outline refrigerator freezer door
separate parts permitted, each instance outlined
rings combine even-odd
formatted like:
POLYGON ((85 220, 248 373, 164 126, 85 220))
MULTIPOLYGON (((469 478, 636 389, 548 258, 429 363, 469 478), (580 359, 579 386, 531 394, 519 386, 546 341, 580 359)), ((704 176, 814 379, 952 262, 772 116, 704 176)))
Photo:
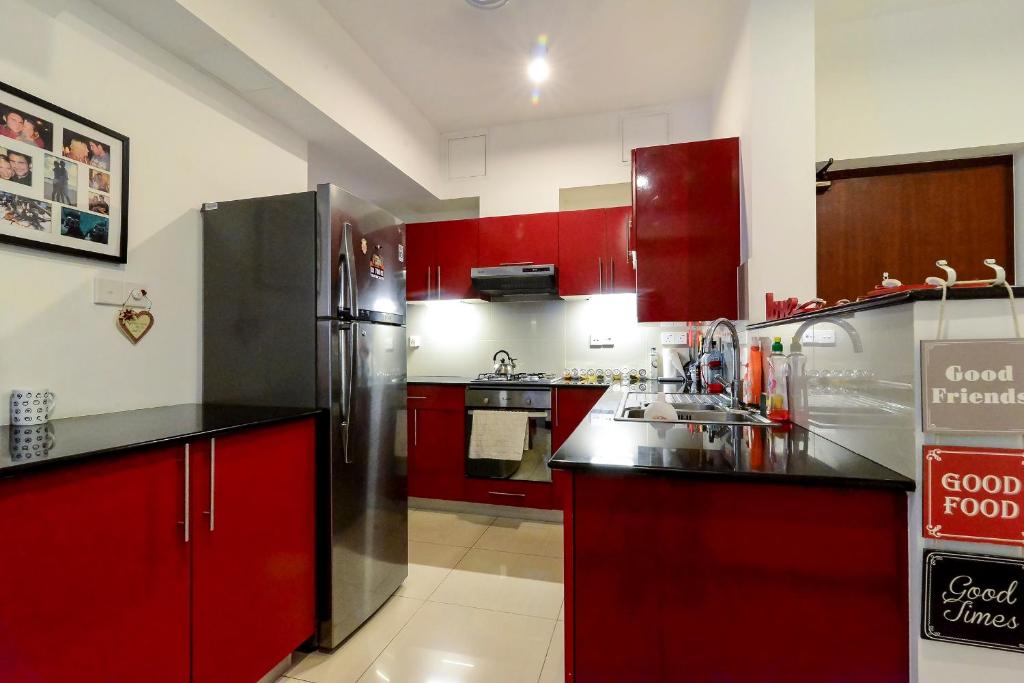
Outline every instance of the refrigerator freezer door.
POLYGON ((317 187, 319 261, 317 314, 319 318, 350 318, 402 324, 405 317, 405 226, 401 221, 385 211, 333 185, 323 184, 317 187))
POLYGON ((321 373, 322 406, 330 409, 329 449, 325 450, 323 502, 329 522, 323 532, 330 535, 321 564, 320 648, 333 648, 341 643, 389 598, 407 577, 407 554, 406 335, 405 327, 361 322, 320 321, 319 326, 321 373))

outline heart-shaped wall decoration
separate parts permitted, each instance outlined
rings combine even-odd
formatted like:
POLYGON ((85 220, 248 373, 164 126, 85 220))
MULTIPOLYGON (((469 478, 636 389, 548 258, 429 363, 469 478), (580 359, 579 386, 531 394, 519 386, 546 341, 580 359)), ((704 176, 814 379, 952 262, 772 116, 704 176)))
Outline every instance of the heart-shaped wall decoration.
POLYGON ((123 311, 117 320, 118 326, 133 345, 138 343, 150 330, 153 326, 155 322, 154 316, 147 310, 141 311, 123 311))

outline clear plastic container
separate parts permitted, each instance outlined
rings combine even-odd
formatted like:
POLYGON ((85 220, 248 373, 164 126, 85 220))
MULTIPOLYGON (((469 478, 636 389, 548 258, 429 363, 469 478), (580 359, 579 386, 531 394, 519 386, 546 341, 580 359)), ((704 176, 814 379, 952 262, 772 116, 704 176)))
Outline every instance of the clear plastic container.
POLYGON ((781 337, 775 337, 772 347, 772 352, 768 360, 769 364, 767 395, 767 415, 769 419, 781 422, 790 421, 788 390, 789 366, 787 357, 784 355, 781 337))

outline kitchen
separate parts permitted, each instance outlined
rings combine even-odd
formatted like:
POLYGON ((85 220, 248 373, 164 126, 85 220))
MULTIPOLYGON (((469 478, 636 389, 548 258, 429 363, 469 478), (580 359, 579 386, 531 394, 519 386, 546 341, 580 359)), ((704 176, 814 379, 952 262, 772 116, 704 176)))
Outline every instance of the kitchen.
MULTIPOLYGON (((1022 553, 1015 520, 946 513, 925 495, 933 486, 987 510, 1018 506, 1010 464, 1022 445, 1009 404, 958 414, 922 400, 933 386, 960 393, 965 383, 941 378, 949 365, 985 370, 970 359, 1015 356, 994 341, 1017 337, 1015 229, 1021 222, 1021 101, 1009 84, 1021 65, 1020 8, 1005 0, 844 3, 833 0, 508 3, 302 0, 284 14, 272 1, 7 0, 2 9, 17 28, 3 63, 0 148, 35 163, 29 184, 1 176, 0 273, 10 303, 0 324, 2 392, 40 392, 44 422, 24 428, 14 411, 0 415, 0 503, 6 513, 10 578, 0 596, 0 678, 14 680, 820 680, 1017 681, 1024 665, 1002 630, 942 621, 933 601, 955 575, 1007 592, 1022 553), (996 475, 1009 483, 982 496, 943 484, 996 475), (776 336, 785 359, 787 392, 771 392, 776 336), (324 216, 345 214, 325 242, 324 216)), ((1017 618, 995 599, 984 611, 1017 618)))

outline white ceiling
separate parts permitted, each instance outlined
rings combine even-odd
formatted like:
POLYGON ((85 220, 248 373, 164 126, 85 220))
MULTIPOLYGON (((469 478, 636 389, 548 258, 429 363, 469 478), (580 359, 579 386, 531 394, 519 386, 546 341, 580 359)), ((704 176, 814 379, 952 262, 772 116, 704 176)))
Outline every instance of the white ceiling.
POLYGON ((442 133, 501 124, 647 106, 711 95, 726 70, 746 0, 513 0, 498 10, 475 10, 463 0, 319 0, 380 67, 442 133), (543 85, 539 106, 530 103, 532 85, 525 76, 525 67, 538 34, 548 34, 552 77, 543 85))

